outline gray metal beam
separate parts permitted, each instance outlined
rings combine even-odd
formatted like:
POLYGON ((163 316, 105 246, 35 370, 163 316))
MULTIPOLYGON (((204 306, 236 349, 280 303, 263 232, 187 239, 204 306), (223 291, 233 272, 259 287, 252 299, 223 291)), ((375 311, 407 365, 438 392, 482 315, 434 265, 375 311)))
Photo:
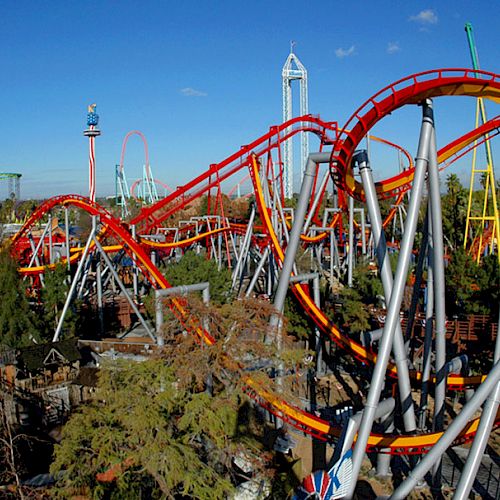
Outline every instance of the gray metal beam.
POLYGON ((478 388, 470 401, 465 404, 461 412, 457 415, 448 428, 432 448, 409 474, 408 476, 393 493, 389 498, 395 500, 401 500, 406 499, 419 480, 423 478, 425 475, 437 461, 440 461, 442 456, 457 437, 461 431, 486 399, 495 389, 500 380, 500 361, 497 361, 485 380, 478 388))
POLYGON ((94 242, 103 259, 108 267, 118 285, 131 306, 134 312, 137 316, 140 322, 152 340, 157 341, 154 335, 144 319, 137 306, 129 295, 127 290, 125 286, 114 268, 112 263, 110 259, 102 247, 98 239, 94 237, 94 242))
POLYGON ((380 343, 376 362, 366 403, 361 426, 353 453, 353 463, 352 482, 346 496, 350 500, 353 496, 365 452, 367 442, 373 425, 374 415, 384 383, 387 366, 399 317, 400 310, 418 219, 418 214, 420 206, 427 167, 430 138, 433 128, 433 118, 431 102, 427 99, 423 104, 423 116, 419 144, 415 166, 415 172, 406 226, 401 245, 397 268, 383 335, 380 343))
POLYGON ((273 327, 277 327, 282 313, 288 289, 290 276, 291 276, 298 247, 300 243, 300 238, 309 201, 313 182, 316 164, 329 162, 330 158, 330 153, 311 153, 308 158, 298 202, 295 212, 294 222, 291 231, 288 245, 286 249, 284 261, 282 267, 279 281, 274 300, 274 308, 278 314, 271 317, 270 324, 273 327))
MULTIPOLYGON (((386 303, 389 303, 393 292, 393 278, 390 260, 386 245, 381 214, 371 170, 366 152, 361 151, 355 156, 354 161, 358 161, 359 169, 363 184, 375 244, 378 263, 381 275, 386 303)), ((416 422, 413 399, 411 393, 411 387, 408 364, 408 359, 399 318, 396 321, 394 338, 392 347, 398 374, 398 384, 402 416, 404 421, 405 431, 412 432, 416 429, 416 422)))
MULTIPOLYGON (((495 422, 498 409, 500 402, 500 383, 497 383, 495 390, 492 391, 485 404, 475 438, 468 455, 457 486, 454 498, 456 500, 467 500, 475 479, 492 429, 495 422)), ((500 312, 499 316, 494 358, 494 363, 498 363, 500 359, 500 312)))
MULTIPOLYGON (((434 128, 431 134, 430 141, 428 173, 429 181, 429 196, 432 208, 431 212, 433 249, 433 263, 435 304, 435 371, 436 375, 434 407, 433 431, 441 431, 444 427, 444 419, 446 384, 446 338, 445 287, 444 260, 444 251, 442 221, 441 198, 439 186, 439 172, 434 128)), ((441 470, 440 461, 433 466, 433 487, 436 491, 441 489, 441 470)))
POLYGON ((210 286, 209 282, 195 283, 197 284, 175 286, 167 289, 155 289, 155 310, 156 322, 157 344, 161 346, 164 341, 163 336, 161 333, 161 328, 163 324, 163 311, 161 299, 164 297, 175 295, 186 295, 191 292, 202 291, 202 295, 204 304, 208 304, 210 301, 210 286))
POLYGON ((62 328, 65 317, 75 291, 81 273, 89 252, 90 246, 94 238, 96 229, 94 224, 91 231, 89 236, 76 272, 74 276, 63 307, 56 330, 53 337, 52 342, 57 342, 59 338, 62 328))

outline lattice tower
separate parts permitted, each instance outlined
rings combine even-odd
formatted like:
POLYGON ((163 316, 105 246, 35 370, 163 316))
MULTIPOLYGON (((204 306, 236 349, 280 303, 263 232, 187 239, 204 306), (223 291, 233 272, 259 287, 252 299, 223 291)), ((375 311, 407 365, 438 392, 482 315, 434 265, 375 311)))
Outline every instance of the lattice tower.
MULTIPOLYGON (((488 234, 490 254, 494 251, 494 241, 496 240, 497 247, 500 242, 500 228, 499 213, 497 201, 493 159, 490 141, 486 139, 485 146, 485 159, 486 165, 482 167, 477 167, 477 149, 474 147, 473 154, 465 231, 464 240, 464 249, 470 244, 474 252, 474 257, 479 264, 483 250, 488 241, 484 241, 488 234), (473 199, 474 185, 478 178, 483 189, 479 210, 473 207, 473 199)), ((468 22, 465 26, 473 67, 476 70, 480 69, 478 55, 473 35, 472 25, 468 22)), ((487 121, 485 106, 483 99, 479 97, 476 104, 476 117, 475 124, 476 128, 487 121)), ((497 257, 500 262, 500 252, 497 248, 497 257)))
MULTIPOLYGON (((283 113, 283 121, 291 120, 293 113, 292 81, 299 80, 300 102, 300 116, 308 115, 308 90, 307 71, 297 56, 293 51, 294 44, 292 41, 291 50, 283 67, 282 73, 283 113)), ((284 142, 283 155, 283 181, 286 199, 293 197, 293 142, 291 138, 284 142)), ((306 132, 301 132, 300 136, 301 144, 301 180, 303 175, 309 151, 308 140, 308 136, 306 132)))
POLYGON ((0 173, 0 185, 3 181, 7 181, 7 198, 15 198, 16 200, 20 200, 20 181, 23 174, 15 173, 0 173))

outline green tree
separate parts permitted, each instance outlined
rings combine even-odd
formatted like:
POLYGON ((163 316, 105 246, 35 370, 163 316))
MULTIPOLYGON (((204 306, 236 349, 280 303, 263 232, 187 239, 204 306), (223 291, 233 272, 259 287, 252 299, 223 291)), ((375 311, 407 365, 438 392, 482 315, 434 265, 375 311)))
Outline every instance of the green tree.
POLYGON ((224 268, 220 270, 217 267, 217 263, 201 255, 197 255, 194 251, 188 251, 182 257, 179 262, 164 266, 162 270, 167 279, 173 286, 193 284, 208 281, 210 284, 210 295, 213 302, 220 304, 230 301, 231 295, 231 275, 230 271, 224 268))
POLYGON ((463 244, 465 230, 467 207, 467 192, 462 186, 458 177, 456 174, 450 174, 446 179, 447 192, 442 198, 442 209, 443 231, 447 242, 450 246, 452 251, 458 248, 463 244))
MULTIPOLYGON (((485 293, 491 293, 490 286, 494 288, 494 283, 498 283, 498 265, 496 268, 497 275, 487 275, 486 272, 494 272, 493 266, 482 267, 476 263, 474 259, 461 247, 455 250, 451 256, 450 261, 445 271, 446 285, 446 296, 447 312, 449 316, 453 315, 474 314, 489 314, 491 309, 491 299, 485 297, 485 293)), ((498 290, 495 292, 498 297, 498 290)))
MULTIPOLYGON (((272 359, 276 354, 273 347, 264 345, 262 338, 268 328, 269 305, 258 301, 239 301, 235 304, 207 308, 196 300, 189 299, 189 322, 203 322, 217 340, 216 344, 200 346, 196 335, 179 334, 180 325, 176 323, 165 325, 166 345, 158 358, 139 363, 127 362, 114 362, 101 371, 98 386, 98 400, 83 407, 71 417, 64 429, 62 443, 56 447, 52 472, 64 471, 64 478, 59 485, 61 494, 69 497, 78 492, 97 498, 176 498, 215 499, 225 498, 234 490, 232 458, 242 454, 250 460, 255 470, 262 474, 272 474, 268 456, 260 442, 263 424, 252 424, 252 416, 244 391, 250 373, 254 383, 266 381, 266 389, 272 391, 272 381, 255 365, 258 360, 272 359), (212 384, 206 385, 210 377, 212 384)), ((296 364, 299 351, 290 353, 285 349, 282 358, 287 368, 296 364)))
POLYGON ((16 347, 29 344, 32 338, 37 338, 37 333, 34 326, 34 318, 32 314, 28 303, 26 286, 20 277, 17 271, 17 266, 10 254, 8 248, 4 248, 0 253, 0 295, 1 299, 0 312, 0 343, 12 347, 16 347))
POLYGON ((337 313, 341 325, 350 333, 359 333, 368 330, 370 327, 370 316, 366 306, 362 300, 360 293, 354 288, 344 287, 339 294, 339 298, 342 303, 341 307, 337 313))
POLYGON ((345 287, 339 292, 339 299, 342 305, 336 314, 340 323, 348 331, 352 333, 359 333, 370 329, 370 316, 369 309, 378 305, 379 297, 383 295, 383 289, 381 281, 376 272, 372 271, 367 264, 359 264, 353 271, 353 288, 345 287))
POLYGON ((314 334, 314 323, 304 312, 303 308, 294 294, 290 292, 287 295, 284 308, 284 315, 287 321, 286 322, 287 332, 299 340, 309 339, 311 334, 314 334))

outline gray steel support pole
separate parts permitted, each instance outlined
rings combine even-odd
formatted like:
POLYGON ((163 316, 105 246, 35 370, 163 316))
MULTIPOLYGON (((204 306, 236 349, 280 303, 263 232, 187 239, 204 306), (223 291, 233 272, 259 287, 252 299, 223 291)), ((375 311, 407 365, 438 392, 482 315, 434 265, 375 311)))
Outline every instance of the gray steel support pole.
POLYGON ((147 324, 135 303, 128 293, 126 288, 115 269, 110 259, 102 247, 97 238, 93 237, 96 246, 102 257, 109 269, 119 286, 122 292, 128 301, 137 317, 144 328, 152 340, 156 342, 156 338, 147 324))
POLYGON ((93 227, 89 236, 76 272, 67 295, 65 303, 62 310, 56 330, 53 337, 52 342, 57 342, 59 338, 62 328, 65 316, 69 307, 85 262, 86 262, 91 243, 93 241, 95 228, 93 227))
POLYGON ((270 325, 274 327, 278 326, 280 318, 280 314, 282 313, 289 284, 289 280, 292 272, 298 247, 300 243, 300 237, 309 200, 313 182, 316 164, 329 162, 330 158, 330 153, 311 153, 308 158, 305 170, 298 202, 295 212, 294 221, 292 228, 288 245, 286 250, 279 281, 274 300, 274 308, 278 314, 271 316, 270 325))
POLYGON ((98 313, 99 325, 99 329, 101 334, 105 333, 104 332, 104 325, 103 302, 102 283, 101 260, 100 255, 98 255, 98 260, 96 266, 96 274, 97 296, 98 313))
MULTIPOLYGON (((321 339, 319 327, 315 326, 315 340, 316 362, 316 371, 320 376, 323 372, 322 361, 322 356, 321 339)), ((320 288, 319 273, 313 280, 313 297, 315 305, 320 309, 321 305, 320 300, 320 288)))
POLYGON ((313 202, 310 208, 309 213, 304 225, 303 232, 306 233, 318 206, 321 196, 329 179, 330 175, 328 169, 325 173, 313 202))
POLYGON ((426 428, 428 401, 429 388, 431 369, 431 359, 432 343, 434 327, 433 323, 434 309, 434 286, 433 271, 432 226, 431 214, 432 208, 429 199, 428 206, 428 215, 427 219, 428 235, 428 248, 427 257, 428 261, 427 274, 426 300, 425 307, 425 331, 423 357, 421 393, 419 410, 420 414, 419 423, 419 428, 423 430, 426 428))
POLYGON ((90 256, 88 256, 84 266, 83 273, 79 288, 77 295, 77 299, 81 299, 83 296, 85 286, 88 275, 90 270, 91 264, 91 260, 90 256))
MULTIPOLYGON (((365 151, 359 151, 353 159, 358 162, 359 170, 365 192, 366 202, 371 223, 372 231, 376 248, 376 253, 382 280, 386 304, 390 302, 393 289, 393 278, 389 255, 387 249, 380 210, 371 169, 368 160, 368 156, 365 151)), ((399 318, 397 318, 392 349, 398 373, 398 384, 402 415, 406 432, 413 432, 416 428, 416 422, 414 405, 411 393, 411 387, 408 364, 408 358, 399 318)))
MULTIPOLYGON (((313 281, 313 299, 315 304, 319 309, 321 305, 320 302, 320 276, 318 272, 313 272, 311 273, 307 273, 294 276, 290 278, 290 283, 313 281)), ((315 325, 315 340, 314 347, 316 354, 316 372, 321 375, 322 372, 322 360, 321 341, 319 328, 315 325)))
POLYGON ((497 361, 485 380, 477 389, 470 401, 465 404, 461 412, 457 415, 448 428, 432 448, 409 474, 405 481, 396 489, 389 499, 400 500, 406 499, 419 480, 423 478, 426 474, 436 462, 440 461, 442 456, 457 437, 461 431, 490 394, 494 391, 500 380, 500 362, 497 361))
MULTIPOLYGON (((134 299, 139 302, 138 293, 138 280, 137 267, 136 263, 135 258, 132 259, 133 267, 133 287, 134 299)), ((132 224, 131 229, 131 234, 133 239, 135 240, 136 238, 136 226, 132 224)))
MULTIPOLYGON (((280 196, 276 196, 276 205, 278 209, 278 213, 281 218, 282 222, 279 227, 282 228, 283 232, 283 236, 286 242, 288 243, 289 239, 289 235, 288 228, 286 223, 286 219, 284 211, 282 205, 281 201, 280 196)), ((281 237, 281 234, 277 236, 281 237)), ((282 241, 282 238, 279 240, 282 241)))
POLYGON ((239 276, 243 263, 247 256, 248 248, 250 244, 251 237, 255 215, 255 205, 253 205, 244 238, 242 243, 240 247, 240 253, 235 267, 233 272, 232 283, 232 288, 234 288, 239 276))
POLYGON ((362 208, 360 212, 361 214, 361 230, 362 250, 362 254, 365 256, 367 252, 366 243, 366 231, 365 216, 365 212, 363 208, 362 208))
POLYGON ((349 196, 348 207, 348 215, 349 221, 348 226, 349 230, 348 239, 348 244, 349 246, 347 259, 348 261, 348 272, 347 281, 348 287, 352 287, 353 283, 354 250, 354 200, 352 196, 349 196))
POLYGON ((65 227, 66 247, 66 251, 67 267, 69 271, 70 269, 70 248, 69 227, 69 220, 68 207, 64 207, 65 227))
MULTIPOLYGON (((334 250, 334 241, 335 235, 334 237, 333 231, 330 231, 329 236, 329 240, 330 246, 329 244, 330 256, 329 268, 330 280, 330 286, 333 287, 333 271, 334 267, 333 263, 334 255, 333 256, 334 250)), ((337 251, 335 255, 337 256, 337 251)))
POLYGON ((33 237, 31 232, 28 232, 28 238, 30 245, 32 255, 30 259, 30 264, 29 262, 28 267, 32 267, 30 266, 35 262, 37 266, 40 266, 39 257, 38 259, 37 251, 35 246, 33 237))
POLYGON ((269 247, 266 247, 257 266, 250 283, 245 293, 246 298, 250 297, 261 273, 265 263, 267 261, 269 254, 269 247))
POLYGON ((34 264, 32 263, 35 262, 37 266, 40 266, 40 262, 38 257, 38 253, 43 244, 49 225, 47 224, 44 229, 41 236, 36 248, 34 248, 34 243, 32 235, 30 234, 29 239, 30 237, 30 243, 33 253, 33 254, 28 265, 28 267, 30 267, 34 264))
POLYGON ((397 267, 383 335, 380 343, 376 362, 366 403, 361 426, 353 453, 353 463, 352 482, 345 498, 352 498, 353 496, 365 452, 367 442, 373 425, 374 415, 383 387, 395 331, 399 320, 399 314, 412 250, 427 167, 429 142, 433 126, 433 119, 432 108, 428 99, 423 105, 423 116, 416 162, 414 178, 405 232, 402 239, 397 267))
MULTIPOLYGON (((362 410, 350 417, 347 423, 343 427, 341 435, 337 444, 335 447, 335 451, 331 462, 335 462, 341 458, 352 446, 355 437, 360 427, 364 410, 362 410)), ((395 401, 392 397, 383 400, 379 402, 375 411, 374 418, 379 418, 392 412, 395 406, 395 401)))
MULTIPOLYGON (((380 451, 377 455, 376 475, 379 477, 388 477, 393 475, 390 469, 390 465, 392 457, 390 453, 390 449, 386 448, 380 451)), ((385 429, 383 433, 389 434, 393 433, 395 428, 394 423, 394 415, 391 411, 390 413, 382 417, 382 423, 385 429)))
POLYGON ((202 291, 202 295, 204 304, 208 305, 210 301, 210 286, 209 282, 196 283, 196 284, 177 286, 166 289, 155 289, 155 314, 156 322, 157 344, 160 346, 164 345, 164 339, 161 330, 163 323, 163 311, 161 299, 164 297, 175 295, 186 295, 191 292, 202 291))
POLYGON ((428 228, 429 212, 427 211, 424 219, 422 239, 420 246, 415 274, 415 282, 413 286, 411 304, 408 313, 408 321, 405 334, 404 336, 406 345, 409 345, 411 338, 411 332, 412 332, 416 317, 417 306, 419 301, 421 288, 423 271, 425 259, 427 254, 428 238, 429 233, 428 228))
MULTIPOLYGON (((492 392, 485 403, 478 428, 472 445, 468 455, 458 483, 456 487, 454 498, 456 500, 467 500, 475 479, 492 429, 495 422, 498 409, 500 402, 500 383, 497 383, 496 388, 492 392)), ((500 313, 499 316, 494 358, 494 363, 498 363, 500 359, 500 313)))
POLYGON ((405 225, 403 215, 403 210, 401 205, 402 204, 398 205, 398 214, 400 222, 401 232, 403 234, 405 230, 405 225))
POLYGON ((53 250, 52 225, 52 216, 51 212, 49 212, 48 216, 48 220, 47 227, 48 225, 49 245, 49 264, 53 264, 53 250))
MULTIPOLYGON (((435 133, 435 128, 433 128, 430 141, 428 172, 429 180, 429 196, 432 208, 431 213, 432 226, 434 279, 435 307, 435 370, 436 376, 434 406, 433 431, 442 431, 444 427, 445 395, 446 391, 446 338, 445 287, 444 260, 444 251, 442 221, 441 198, 439 187, 439 172, 437 160, 435 133)), ((433 472, 433 489, 441 490, 441 461, 434 463, 433 472)))
MULTIPOLYGON (((91 260, 90 254, 87 258, 87 261, 84 266, 83 274, 78 293, 76 298, 81 299, 83 296, 84 290, 86 283, 91 267, 91 260)), ((95 236, 97 233, 97 216, 93 215, 92 218, 92 227, 95 236)))

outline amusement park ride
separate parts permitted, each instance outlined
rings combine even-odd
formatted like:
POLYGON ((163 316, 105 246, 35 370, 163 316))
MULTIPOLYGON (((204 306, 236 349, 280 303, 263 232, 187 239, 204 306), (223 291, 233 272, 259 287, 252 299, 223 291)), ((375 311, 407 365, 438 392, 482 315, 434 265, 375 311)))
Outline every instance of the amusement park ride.
MULTIPOLYGON (((43 287, 43 272, 55 264, 56 253, 45 234, 35 243, 30 232, 56 209, 64 209, 66 236, 58 255, 67 264, 72 283, 53 340, 63 337, 65 313, 75 297, 92 296, 102 312, 105 291, 112 286, 121 289, 152 341, 162 345, 161 330, 145 320, 140 310, 141 290, 151 286, 159 296, 171 287, 158 265, 192 248, 232 270, 233 291, 240 296, 267 294, 281 315, 288 290, 292 291, 306 316, 316 324, 318 360, 321 356, 321 335, 361 364, 374 367, 364 406, 341 426, 272 394, 247 374, 248 395, 280 421, 313 437, 334 444, 336 461, 330 472, 335 476, 328 498, 352 497, 366 450, 379 453, 379 470, 388 472, 390 455, 412 456, 412 470, 390 497, 403 499, 430 470, 435 488, 440 488, 440 457, 453 443, 473 442, 454 498, 467 499, 492 428, 498 423, 497 412, 500 399, 500 341, 497 334, 493 367, 488 374, 470 376, 462 358, 448 359, 446 348, 444 253, 439 171, 480 144, 485 144, 500 132, 500 117, 487 120, 484 114, 475 129, 437 150, 433 106, 441 96, 466 96, 500 102, 500 75, 476 69, 437 69, 408 76, 382 89, 362 104, 342 126, 307 113, 307 72, 292 50, 283 70, 285 121, 224 160, 209 167, 196 178, 159 199, 150 167, 146 139, 138 130, 126 135, 117 174, 117 194, 121 207, 121 220, 95 202, 95 139, 99 134, 95 105, 88 110, 90 196, 59 195, 42 203, 12 240, 12 248, 20 262, 20 272, 43 287), (322 308, 317 286, 319 276, 333 284, 344 268, 350 276, 358 253, 377 262, 387 304, 383 329, 368 336, 371 341, 360 343, 331 321, 322 308), (404 105, 421 107, 420 135, 415 158, 398 145, 370 135, 370 139, 395 149, 407 164, 391 178, 374 182, 369 153, 361 145, 377 123, 404 105), (418 232, 420 244, 414 293, 419 295, 424 284, 426 291, 426 326, 424 350, 418 366, 408 349, 407 329, 402 328, 400 314, 415 238, 418 232), (134 192, 127 187, 124 166, 125 145, 130 135, 138 135, 144 142, 146 159, 141 195, 149 201, 130 219, 126 201, 134 192), (247 173, 255 201, 247 221, 231 221, 224 213, 222 183, 237 183, 247 173), (291 142, 294 136, 303 136, 301 189, 296 209, 285 208, 286 199, 291 196, 292 163, 291 142), (92 227, 84 246, 70 247, 68 210, 74 206, 92 217, 92 227), (384 230, 398 218, 402 223, 396 272, 392 273, 384 230), (447 391, 467 391, 469 398, 453 421, 445 428, 445 403, 447 391), (208 197, 208 213, 170 227, 184 209, 204 196, 208 197), (302 115, 291 117, 291 81, 300 80, 302 115), (130 287, 123 282, 119 270, 124 255, 132 259, 133 279, 130 287), (311 257, 311 272, 303 276, 298 270, 297 257, 300 247, 311 257), (384 435, 372 431, 375 419, 393 422, 384 435), (314 134, 321 143, 317 152, 307 152, 307 135, 314 134), (381 399, 386 385, 397 385, 397 396, 381 399), (390 200, 392 209, 382 218, 380 200, 390 200), (335 195, 324 209, 330 180, 335 195), (427 400, 433 396, 433 415, 427 415, 427 400), (427 214, 422 228, 417 224, 421 210, 427 214), (480 418, 474 416, 485 402, 480 418), (365 207, 355 209, 353 200, 365 207), (433 424, 428 429, 426 415, 433 424)), ((495 226, 482 246, 498 255, 498 211, 490 221, 485 210, 481 224, 495 226)), ((209 331, 199 324, 191 332, 208 344, 215 342, 209 331)), ((302 496, 317 492, 314 480, 308 479, 303 486, 302 496)), ((181 318, 187 314, 181 303, 173 299, 171 304, 181 318)), ((487 172, 494 193, 493 166, 487 172)), ((272 320, 280 336, 280 323, 275 315, 272 320)), ((319 372, 325 368, 317 361, 319 372)))

